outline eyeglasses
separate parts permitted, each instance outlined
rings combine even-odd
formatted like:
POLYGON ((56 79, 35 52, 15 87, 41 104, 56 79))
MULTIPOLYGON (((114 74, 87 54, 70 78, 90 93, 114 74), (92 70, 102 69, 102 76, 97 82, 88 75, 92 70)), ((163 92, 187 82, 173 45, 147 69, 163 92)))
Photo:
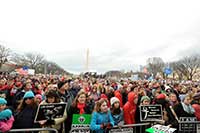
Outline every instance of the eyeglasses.
POLYGON ((32 97, 28 97, 30 98, 24 98, 24 100, 30 99, 29 100, 33 99, 33 97, 32 97))

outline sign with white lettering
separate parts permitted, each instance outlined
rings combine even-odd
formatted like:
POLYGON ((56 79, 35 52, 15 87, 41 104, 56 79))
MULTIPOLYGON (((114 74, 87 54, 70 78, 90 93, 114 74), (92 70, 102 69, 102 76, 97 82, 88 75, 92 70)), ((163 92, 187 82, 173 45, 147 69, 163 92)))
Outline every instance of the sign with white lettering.
POLYGON ((43 120, 53 119, 58 118, 62 118, 64 114, 65 108, 66 110, 66 105, 68 104, 64 103, 50 103, 48 104, 40 104, 38 108, 37 113, 35 117, 35 122, 37 122, 43 120))
POLYGON ((161 105, 141 105, 140 108, 140 120, 143 121, 161 121, 163 120, 162 107, 161 105))
POLYGON ((119 128, 115 129, 112 129, 108 132, 111 133, 133 133, 133 128, 119 128))
POLYGON ((198 120, 194 117, 180 117, 180 121, 179 128, 180 131, 196 131, 197 129, 197 124, 196 123, 192 123, 198 120), (181 123, 182 122, 184 123, 181 123))

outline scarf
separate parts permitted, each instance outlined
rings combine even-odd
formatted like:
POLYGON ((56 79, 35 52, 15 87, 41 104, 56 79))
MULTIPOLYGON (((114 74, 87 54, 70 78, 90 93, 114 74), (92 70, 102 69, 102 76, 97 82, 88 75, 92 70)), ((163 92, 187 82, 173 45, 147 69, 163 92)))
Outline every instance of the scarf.
POLYGON ((77 106, 77 107, 80 111, 80 115, 81 114, 85 113, 84 108, 85 108, 85 104, 78 103, 77 106))
POLYGON ((194 109, 191 105, 192 104, 188 105, 184 104, 186 103, 181 102, 181 103, 183 107, 184 111, 190 114, 194 114, 195 110, 194 109))

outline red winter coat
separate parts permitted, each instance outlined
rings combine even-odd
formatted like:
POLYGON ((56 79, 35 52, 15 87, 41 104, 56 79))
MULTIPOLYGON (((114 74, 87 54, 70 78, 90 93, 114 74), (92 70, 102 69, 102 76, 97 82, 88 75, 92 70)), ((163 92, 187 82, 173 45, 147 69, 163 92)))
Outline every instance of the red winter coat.
POLYGON ((193 104, 192 107, 194 108, 195 112, 196 113, 194 113, 198 121, 200 121, 200 105, 198 104, 193 104))
POLYGON ((137 107, 135 103, 134 104, 134 99, 138 97, 137 96, 134 92, 130 92, 128 95, 128 100, 124 106, 123 108, 124 114, 124 120, 125 124, 134 124, 136 123, 135 120, 136 109, 137 107))
POLYGON ((0 87, 0 91, 3 91, 8 89, 8 85, 1 85, 0 87))

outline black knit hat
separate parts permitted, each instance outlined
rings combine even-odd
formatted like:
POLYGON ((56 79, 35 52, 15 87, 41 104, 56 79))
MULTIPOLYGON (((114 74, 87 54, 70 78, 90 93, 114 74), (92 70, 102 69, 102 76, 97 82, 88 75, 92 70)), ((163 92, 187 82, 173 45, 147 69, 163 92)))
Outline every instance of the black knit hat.
POLYGON ((59 98, 58 92, 55 90, 50 90, 48 91, 47 91, 45 95, 47 96, 45 97, 52 97, 59 98))
POLYGON ((65 83, 68 83, 66 82, 60 81, 57 85, 59 90, 65 83))

